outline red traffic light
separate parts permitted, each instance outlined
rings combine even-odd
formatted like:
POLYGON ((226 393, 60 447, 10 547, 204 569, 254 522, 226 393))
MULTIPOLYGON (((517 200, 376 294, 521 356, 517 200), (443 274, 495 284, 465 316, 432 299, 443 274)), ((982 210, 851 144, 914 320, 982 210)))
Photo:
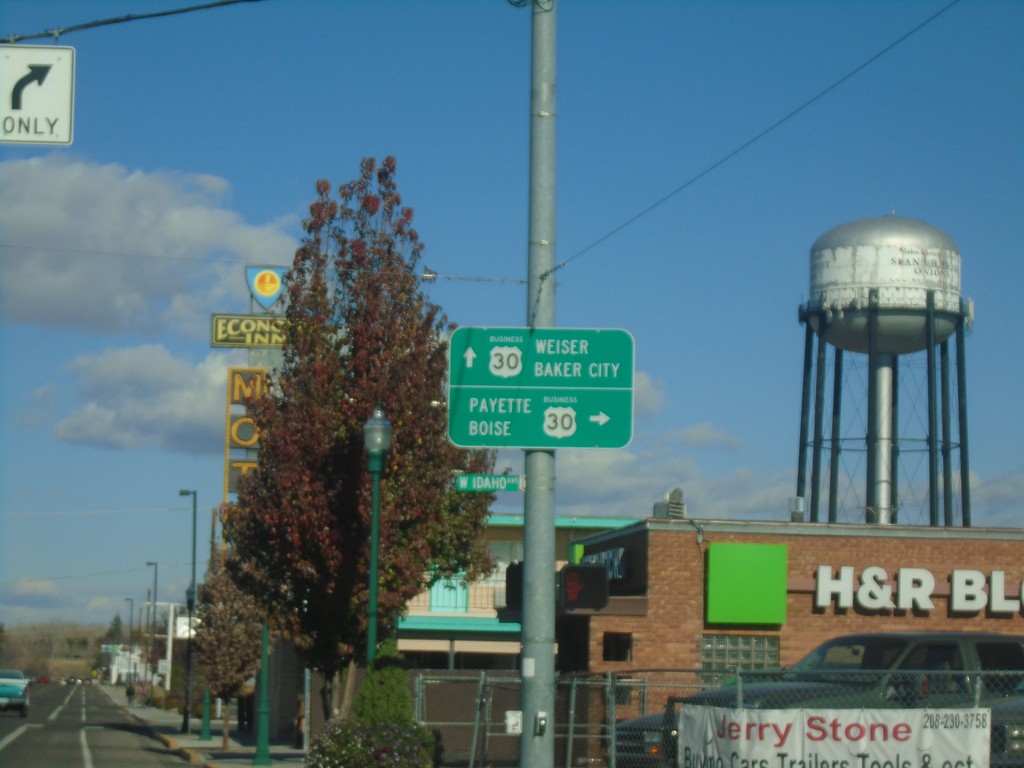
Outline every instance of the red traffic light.
POLYGON ((564 566, 559 575, 559 595, 562 608, 566 610, 579 609, 600 610, 607 606, 609 593, 608 586, 608 573, 605 565, 595 564, 571 564, 564 566))

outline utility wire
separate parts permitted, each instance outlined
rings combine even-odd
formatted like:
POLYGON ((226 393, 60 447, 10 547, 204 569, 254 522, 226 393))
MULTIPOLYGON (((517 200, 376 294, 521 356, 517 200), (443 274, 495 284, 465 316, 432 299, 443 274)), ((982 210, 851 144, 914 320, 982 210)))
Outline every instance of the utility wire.
POLYGON ((946 5, 859 65, 748 140, 705 168, 659 199, 547 271, 540 278, 542 282, 551 274, 572 262, 621 232, 668 201, 740 154, 852 78, 958 4, 961 0, 954 0, 946 5))
MULTIPOLYGON (((825 88, 749 139, 700 171, 675 188, 622 223, 590 243, 540 276, 541 283, 555 272, 588 253, 641 219, 745 151, 871 65, 958 4, 961 0, 954 0, 946 5, 825 88)), ((62 34, 105 25, 207 9, 244 2, 258 2, 262 0, 220 0, 210 3, 148 14, 131 15, 83 24, 28 36, 10 36, 5 39, 9 42, 45 37, 57 37, 62 34)), ((520 283, 524 281, 468 277, 442 276, 428 271, 422 276, 428 283, 438 279, 520 283)), ((510 0, 510 4, 521 7, 527 3, 510 0)))
POLYGON ((215 8, 245 2, 258 2, 262 0, 216 0, 216 1, 198 5, 143 14, 129 14, 124 16, 84 23, 67 27, 50 29, 44 32, 27 35, 9 35, 3 38, 8 43, 15 43, 25 40, 48 38, 58 39, 60 36, 83 30, 135 21, 181 14, 215 8))

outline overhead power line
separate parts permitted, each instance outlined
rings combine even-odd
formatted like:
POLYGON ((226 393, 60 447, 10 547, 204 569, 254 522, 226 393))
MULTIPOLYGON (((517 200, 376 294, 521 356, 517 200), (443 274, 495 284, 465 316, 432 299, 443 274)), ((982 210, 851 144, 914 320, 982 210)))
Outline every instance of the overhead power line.
POLYGON ((734 158, 842 85, 934 21, 961 1, 953 0, 946 5, 819 92, 740 145, 709 165, 657 200, 555 266, 541 276, 542 280, 621 232, 665 203, 734 158))
MULTIPOLYGON (((754 145, 865 69, 917 33, 958 4, 961 0, 953 0, 947 4, 854 68, 743 143, 716 160, 652 203, 557 264, 540 277, 542 281, 629 227, 754 145)), ((131 15, 87 23, 26 36, 11 35, 4 39, 10 42, 47 37, 58 37, 63 34, 101 26, 208 9, 245 2, 258 2, 262 0, 220 0, 211 3, 147 14, 131 15)), ((428 283, 438 279, 509 283, 522 283, 526 281, 512 279, 446 276, 439 275, 427 269, 422 277, 428 283)), ((528 0, 508 0, 512 5, 521 6, 527 4, 528 0)), ((25 247, 10 245, 6 247, 25 247)))
POLYGON ((50 38, 56 39, 64 35, 88 29, 148 19, 175 15, 204 10, 241 3, 259 2, 262 0, 219 0, 198 5, 143 14, 133 14, 107 19, 88 22, 67 27, 62 27, 28 35, 9 35, 3 38, 6 43, 15 43, 27 40, 50 38))

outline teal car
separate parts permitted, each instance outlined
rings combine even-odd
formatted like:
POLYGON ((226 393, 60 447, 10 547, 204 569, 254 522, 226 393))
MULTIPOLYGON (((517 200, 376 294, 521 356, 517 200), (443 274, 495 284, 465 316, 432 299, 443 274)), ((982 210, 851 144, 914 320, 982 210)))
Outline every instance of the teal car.
POLYGON ((20 712, 21 717, 27 717, 30 704, 30 697, 29 690, 30 680, 20 670, 2 669, 0 673, 0 711, 16 710, 20 712))

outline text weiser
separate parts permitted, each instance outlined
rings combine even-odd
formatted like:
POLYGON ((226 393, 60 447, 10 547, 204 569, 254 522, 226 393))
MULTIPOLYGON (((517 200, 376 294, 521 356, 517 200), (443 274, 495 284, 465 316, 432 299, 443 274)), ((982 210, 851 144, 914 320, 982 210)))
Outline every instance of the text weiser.
POLYGON ((975 614, 986 610, 995 614, 1009 614, 1024 611, 1023 586, 1020 581, 1008 585, 1005 571, 993 571, 986 577, 982 571, 966 569, 952 571, 946 583, 938 586, 933 572, 920 568, 902 568, 897 570, 892 581, 884 568, 876 566, 865 568, 858 578, 853 566, 841 566, 837 571, 828 565, 820 565, 816 573, 815 608, 828 607, 834 601, 838 608, 848 609, 855 606, 866 610, 931 611, 935 607, 933 597, 948 596, 950 612, 965 614, 975 614))

